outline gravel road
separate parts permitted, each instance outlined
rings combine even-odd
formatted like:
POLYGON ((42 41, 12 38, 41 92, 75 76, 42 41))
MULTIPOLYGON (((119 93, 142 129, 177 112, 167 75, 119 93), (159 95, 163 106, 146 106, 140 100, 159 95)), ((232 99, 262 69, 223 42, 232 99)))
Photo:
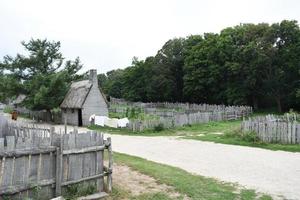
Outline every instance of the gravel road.
POLYGON ((177 139, 173 137, 151 137, 129 136, 111 135, 112 138, 113 150, 119 152, 140 157, 157 162, 166 164, 181 168, 187 171, 207 177, 212 177, 222 181, 237 183, 248 188, 272 195, 276 199, 300 199, 300 153, 293 153, 281 151, 273 151, 256 148, 219 144, 208 142, 189 140, 177 139))

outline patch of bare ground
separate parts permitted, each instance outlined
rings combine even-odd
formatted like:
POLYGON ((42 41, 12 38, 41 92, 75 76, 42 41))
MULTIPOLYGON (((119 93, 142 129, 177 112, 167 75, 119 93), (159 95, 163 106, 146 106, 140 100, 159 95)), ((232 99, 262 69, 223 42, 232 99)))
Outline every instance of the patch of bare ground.
MULTIPOLYGON (((113 185, 124 190, 129 192, 131 197, 139 196, 144 194, 153 193, 163 193, 167 195, 172 199, 176 199, 180 198, 181 199, 188 200, 190 199, 186 196, 181 195, 180 193, 176 192, 174 188, 165 184, 161 184, 159 183, 153 178, 149 176, 132 169, 129 167, 125 165, 118 165, 114 164, 113 169, 113 185)), ((126 196, 123 200, 128 199, 126 196)))

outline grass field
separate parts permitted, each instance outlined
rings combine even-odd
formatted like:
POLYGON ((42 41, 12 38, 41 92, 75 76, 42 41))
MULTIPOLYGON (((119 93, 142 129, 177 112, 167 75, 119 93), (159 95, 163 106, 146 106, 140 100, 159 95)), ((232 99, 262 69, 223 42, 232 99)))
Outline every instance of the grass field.
MULTIPOLYGON (((181 169, 162 164, 157 163, 140 158, 123 154, 118 153, 114 153, 114 161, 118 164, 126 165, 133 169, 150 176, 156 179, 157 182, 171 186, 178 192, 182 195, 176 199, 183 199, 184 197, 188 197, 188 199, 199 200, 201 199, 206 200, 231 200, 235 199, 246 200, 252 200, 257 199, 264 200, 268 200, 272 199, 269 195, 258 194, 253 190, 249 190, 241 188, 239 186, 227 183, 220 182, 213 179, 191 174, 181 169)), ((124 190, 121 187, 113 188, 113 192, 108 199, 125 199, 123 198, 142 200, 165 200, 172 199, 165 194, 160 192, 141 195, 136 197, 132 197, 129 192, 124 190)))

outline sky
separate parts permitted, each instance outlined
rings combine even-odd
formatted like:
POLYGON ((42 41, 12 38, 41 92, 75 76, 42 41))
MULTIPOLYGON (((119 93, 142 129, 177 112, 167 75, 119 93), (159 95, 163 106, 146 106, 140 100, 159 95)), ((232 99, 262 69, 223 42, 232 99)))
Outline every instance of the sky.
POLYGON ((160 48, 170 39, 208 32, 218 32, 227 27, 238 25, 242 23, 277 23, 284 19, 300 21, 300 0, 294 0, 84 0, 0 0, 0 60, 6 55, 14 56, 18 53, 25 54, 24 49, 21 45, 21 41, 28 41, 32 39, 46 39, 61 42, 61 51, 66 59, 74 60, 78 55, 84 66, 81 72, 91 69, 97 69, 99 74, 118 68, 124 68, 130 65, 134 56, 140 59, 155 55, 160 48))

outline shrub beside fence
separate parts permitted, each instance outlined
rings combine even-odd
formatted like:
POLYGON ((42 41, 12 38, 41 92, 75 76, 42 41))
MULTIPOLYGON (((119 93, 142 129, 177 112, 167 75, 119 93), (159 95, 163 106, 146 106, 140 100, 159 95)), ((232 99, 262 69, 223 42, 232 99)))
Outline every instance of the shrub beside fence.
POLYGON ((269 116, 261 117, 250 118, 242 122, 241 127, 242 132, 255 132, 260 140, 264 142, 272 143, 293 144, 300 144, 300 123, 292 116, 286 116, 282 117, 271 115, 267 115, 269 116))
POLYGON ((13 135, 0 138, 0 197, 11 199, 24 199, 28 198, 43 199, 49 199, 63 194, 67 186, 79 183, 91 185, 98 190, 98 195, 104 196, 104 177, 107 176, 107 190, 111 192, 112 176, 112 156, 111 141, 109 137, 105 141, 102 134, 94 132, 79 133, 75 130, 69 134, 63 134, 55 133, 54 127, 48 130, 50 134, 46 135, 39 130, 35 130, 35 134, 25 135, 32 131, 23 129, 26 131, 15 131, 13 135), (109 162, 108 168, 103 165, 103 151, 108 148, 109 162))

